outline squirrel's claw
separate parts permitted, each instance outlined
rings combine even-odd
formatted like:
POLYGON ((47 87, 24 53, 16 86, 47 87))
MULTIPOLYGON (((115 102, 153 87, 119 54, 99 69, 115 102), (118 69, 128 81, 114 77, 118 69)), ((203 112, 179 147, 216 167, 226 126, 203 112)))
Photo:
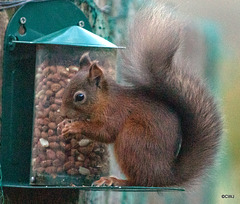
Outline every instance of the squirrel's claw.
POLYGON ((115 177, 109 176, 111 177, 102 177, 98 180, 93 183, 92 186, 100 187, 101 186, 116 186, 114 187, 121 186, 125 186, 129 183, 128 182, 127 180, 122 180, 115 177))
POLYGON ((113 179, 112 181, 111 177, 101 177, 101 178, 93 183, 92 186, 100 187, 101 186, 112 186, 113 184, 113 179))
POLYGON ((70 128, 69 130, 69 125, 66 125, 62 130, 62 135, 64 136, 68 136, 71 132, 70 128))
POLYGON ((66 140, 70 139, 70 133, 68 128, 63 128, 62 130, 62 134, 65 139, 66 140))

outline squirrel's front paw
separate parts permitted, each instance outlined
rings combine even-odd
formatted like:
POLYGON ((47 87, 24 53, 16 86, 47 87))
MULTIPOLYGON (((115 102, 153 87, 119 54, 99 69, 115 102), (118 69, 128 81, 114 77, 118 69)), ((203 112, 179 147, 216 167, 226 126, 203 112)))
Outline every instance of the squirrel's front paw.
POLYGON ((81 132, 82 124, 79 122, 72 122, 74 123, 70 123, 66 124, 62 130, 62 135, 66 138, 64 139, 69 139, 70 135, 75 134, 80 134, 81 132))
POLYGON ((67 125, 65 124, 71 123, 71 120, 70 119, 66 119, 64 120, 58 124, 57 129, 58 136, 59 135, 63 134, 62 133, 63 128, 67 125))

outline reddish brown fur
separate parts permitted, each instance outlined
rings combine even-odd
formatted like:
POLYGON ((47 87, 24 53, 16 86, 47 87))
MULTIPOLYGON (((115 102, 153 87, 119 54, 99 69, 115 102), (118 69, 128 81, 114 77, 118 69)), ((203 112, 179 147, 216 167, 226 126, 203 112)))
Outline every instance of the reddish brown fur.
MULTIPOLYGON (((123 75, 132 82, 133 87, 121 86, 106 77, 101 69, 95 62, 91 62, 87 55, 83 56, 80 63, 84 67, 71 81, 64 93, 61 111, 63 115, 69 118, 80 118, 79 121, 69 124, 63 129, 63 135, 68 136, 74 133, 83 134, 92 139, 106 143, 114 143, 116 158, 127 180, 119 180, 115 178, 105 178, 105 184, 112 185, 161 186, 183 185, 203 174, 205 169, 213 163, 216 154, 221 133, 221 120, 212 97, 208 93, 200 80, 181 69, 181 64, 176 62, 174 55, 181 41, 180 36, 181 30, 174 17, 167 13, 162 8, 157 10, 149 9, 139 14, 133 28, 129 54, 130 58, 125 58, 125 66, 131 70, 123 75), (74 102, 73 95, 80 90, 84 91, 87 97, 85 103, 74 102), (140 28, 145 24, 149 26, 147 39, 143 39, 144 31, 140 28), (178 156, 175 155, 179 138, 182 138, 182 146, 178 156), (162 17, 164 22, 158 24, 162 17), (161 18, 155 16, 160 14, 161 18)), ((98 186, 104 184, 103 179, 96 182, 98 186)))

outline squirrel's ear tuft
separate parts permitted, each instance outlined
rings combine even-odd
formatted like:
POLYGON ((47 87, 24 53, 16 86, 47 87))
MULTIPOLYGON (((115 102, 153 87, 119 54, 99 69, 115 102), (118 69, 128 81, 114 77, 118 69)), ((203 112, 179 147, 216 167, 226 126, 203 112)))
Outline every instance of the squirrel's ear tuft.
POLYGON ((101 88, 100 83, 103 77, 103 72, 99 66, 97 61, 94 61, 90 67, 89 71, 89 75, 88 77, 91 82, 94 81, 97 87, 101 88))
POLYGON ((81 69, 85 68, 86 66, 88 68, 91 64, 91 60, 89 56, 89 52, 85 52, 87 53, 84 53, 81 57, 79 62, 80 68, 81 69))

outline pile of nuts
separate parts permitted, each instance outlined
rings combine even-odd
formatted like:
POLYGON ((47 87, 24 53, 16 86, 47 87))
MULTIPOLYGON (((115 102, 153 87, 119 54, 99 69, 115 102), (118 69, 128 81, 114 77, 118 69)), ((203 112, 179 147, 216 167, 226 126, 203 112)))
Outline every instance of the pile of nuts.
MULTIPOLYGON (((64 89, 71 79, 78 71, 80 67, 74 66, 54 66, 56 65, 49 66, 48 61, 45 61, 36 68, 35 95, 35 114, 33 140, 32 161, 32 174, 36 176, 50 176, 54 179, 61 175, 65 175, 78 176, 86 183, 92 182, 101 176, 108 175, 109 169, 108 153, 106 145, 98 142, 92 141, 86 137, 77 135, 72 137, 70 140, 66 140, 61 134, 61 131, 57 131, 57 125, 64 120, 60 115, 60 108, 62 101, 62 97, 64 89)), ((37 183, 37 178, 35 182, 37 183)))

